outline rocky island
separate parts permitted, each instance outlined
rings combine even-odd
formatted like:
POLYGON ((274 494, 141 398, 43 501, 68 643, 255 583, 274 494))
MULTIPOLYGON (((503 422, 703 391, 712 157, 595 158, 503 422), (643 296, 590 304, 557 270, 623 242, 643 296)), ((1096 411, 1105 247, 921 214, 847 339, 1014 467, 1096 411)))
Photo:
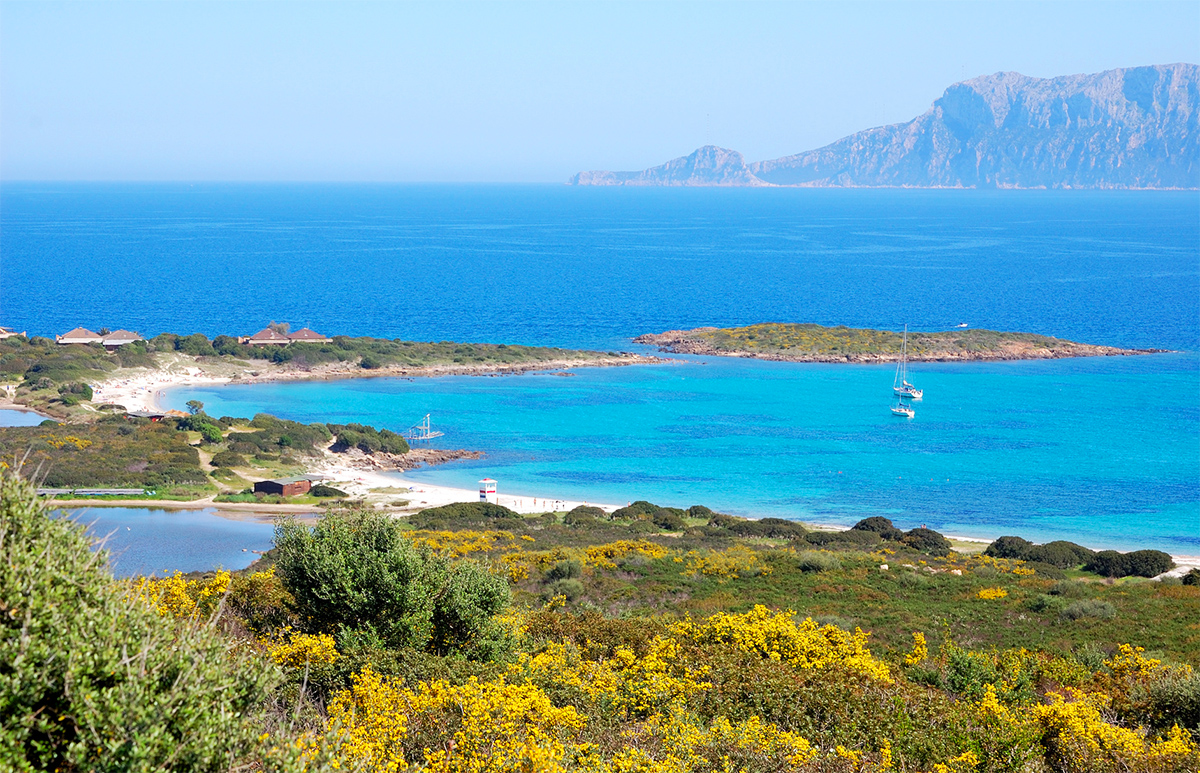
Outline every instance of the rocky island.
MULTIPOLYGON (((899 361, 903 345, 903 334, 894 331, 801 324, 765 323, 735 328, 704 327, 638 336, 633 342, 658 347, 661 352, 751 358, 777 361, 875 363, 899 361)), ((1162 352, 1157 349, 1128 349, 1079 343, 1041 335, 976 329, 958 329, 945 332, 908 332, 908 359, 912 361, 976 361, 1019 360, 1148 354, 1162 352)))
POLYGON ((1118 69, 1043 79, 1006 71, 950 85, 924 114, 909 121, 860 131, 820 148, 772 160, 747 163, 739 152, 710 145, 654 168, 636 172, 589 171, 576 174, 569 183, 578 185, 765 187, 769 186, 824 187, 1194 189, 1200 186, 1200 66, 1183 63, 1118 69))

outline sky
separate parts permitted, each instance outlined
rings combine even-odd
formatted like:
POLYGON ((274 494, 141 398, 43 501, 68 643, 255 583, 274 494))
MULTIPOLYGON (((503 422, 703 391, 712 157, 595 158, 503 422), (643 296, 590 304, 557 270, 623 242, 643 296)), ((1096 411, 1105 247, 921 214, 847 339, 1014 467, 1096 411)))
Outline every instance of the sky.
POLYGON ((436 182, 560 182, 581 169, 645 169, 709 143, 733 148, 754 162, 817 148, 861 129, 909 120, 923 112, 953 82, 1005 70, 1043 77, 1149 64, 1200 62, 1200 2, 809 2, 531 3, 241 2, 65 3, 0 1, 0 180, 363 181, 436 182))

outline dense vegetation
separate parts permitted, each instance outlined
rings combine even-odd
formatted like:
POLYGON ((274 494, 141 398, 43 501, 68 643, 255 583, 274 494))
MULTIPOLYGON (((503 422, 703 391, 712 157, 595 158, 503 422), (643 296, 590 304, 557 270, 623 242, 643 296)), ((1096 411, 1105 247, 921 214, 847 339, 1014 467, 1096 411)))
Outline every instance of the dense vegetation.
MULTIPOLYGON (((303 424, 260 413, 252 419, 208 416, 198 404, 193 415, 154 422, 143 418, 127 418, 121 413, 107 413, 92 423, 67 425, 48 421, 37 427, 0 427, 0 461, 9 466, 21 466, 34 471, 42 485, 53 488, 143 488, 160 497, 189 498, 217 492, 218 486, 245 485, 238 471, 269 478, 301 471, 306 459, 320 454, 326 447, 341 452, 353 447, 368 453, 381 450, 402 455, 410 449, 401 435, 361 425, 303 424), (201 452, 210 455, 208 469, 202 461, 201 452)), ((332 488, 328 496, 345 496, 332 488)))
MULTIPOLYGON (((683 333, 679 341, 699 343, 714 353, 728 353, 775 354, 793 356, 807 356, 900 355, 905 340, 901 333, 884 330, 850 328, 845 326, 828 327, 809 323, 800 324, 764 323, 735 328, 701 328, 683 333)), ((908 354, 912 358, 956 356, 995 352, 1013 345, 1055 351, 1065 351, 1081 345, 1065 340, 1034 334, 1002 332, 979 329, 964 329, 945 332, 909 332, 908 337, 908 354)), ((657 343, 654 336, 646 336, 644 342, 657 343)))
POLYGON ((775 523, 744 537, 748 522, 696 507, 681 511, 640 501, 613 517, 594 507, 527 518, 485 502, 455 505, 400 519, 357 508, 331 511, 314 529, 290 521, 277 527, 277 549, 249 571, 117 583, 86 562, 79 528, 46 518, 23 486, 6 474, 0 482, 0 612, 0 729, 0 768, 225 770, 233 767, 458 771, 977 771, 1194 771, 1200 763, 1200 679, 1195 621, 1200 613, 1200 587, 1135 579, 1117 582, 1050 565, 990 556, 944 555, 929 534, 912 539, 884 519, 869 519, 843 537, 816 545, 812 533, 775 523), (180 684, 118 652, 140 652, 147 642, 155 648, 150 663, 178 663, 209 647, 180 684), (103 637, 82 635, 97 625, 92 615, 136 621, 103 637), (1110 615, 1073 615, 1046 598, 1108 607, 1110 615), (73 557, 45 573, 35 559, 46 551, 73 557), (29 662, 15 656, 18 648, 45 653, 29 662))

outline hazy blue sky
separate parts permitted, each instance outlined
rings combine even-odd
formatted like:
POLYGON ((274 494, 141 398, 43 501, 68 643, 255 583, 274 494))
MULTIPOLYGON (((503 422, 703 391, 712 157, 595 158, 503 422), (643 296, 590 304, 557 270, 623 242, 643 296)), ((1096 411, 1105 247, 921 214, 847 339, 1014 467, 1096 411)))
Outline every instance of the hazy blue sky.
POLYGON ((812 149, 857 130, 914 118, 955 81, 1007 69, 1041 77, 1138 65, 1200 60, 1200 2, 683 3, 421 4, 375 3, 30 3, 0 2, 0 175, 3 179, 558 181, 581 169, 633 169, 651 166, 710 142, 739 150, 751 161, 812 149))

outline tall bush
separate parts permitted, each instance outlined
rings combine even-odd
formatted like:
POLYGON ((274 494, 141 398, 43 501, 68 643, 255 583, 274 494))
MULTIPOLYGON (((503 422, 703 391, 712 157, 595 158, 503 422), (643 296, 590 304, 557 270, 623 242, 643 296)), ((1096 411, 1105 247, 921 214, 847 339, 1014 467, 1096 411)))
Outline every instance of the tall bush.
POLYGON ((261 727, 258 721, 274 672, 249 658, 234 642, 221 636, 210 621, 176 622, 130 594, 107 573, 104 552, 92 553, 84 528, 66 519, 50 519, 31 484, 0 470, 0 770, 137 770, 210 771, 231 769, 254 749, 261 727))
POLYGON ((510 597, 507 582, 467 562, 453 562, 412 545, 394 519, 371 510, 350 509, 328 513, 313 529, 295 521, 282 522, 276 529, 277 570, 284 587, 293 597, 296 615, 310 632, 338 634, 346 631, 367 630, 391 647, 410 647, 441 652, 464 648, 489 636, 492 617, 507 607, 510 597))

